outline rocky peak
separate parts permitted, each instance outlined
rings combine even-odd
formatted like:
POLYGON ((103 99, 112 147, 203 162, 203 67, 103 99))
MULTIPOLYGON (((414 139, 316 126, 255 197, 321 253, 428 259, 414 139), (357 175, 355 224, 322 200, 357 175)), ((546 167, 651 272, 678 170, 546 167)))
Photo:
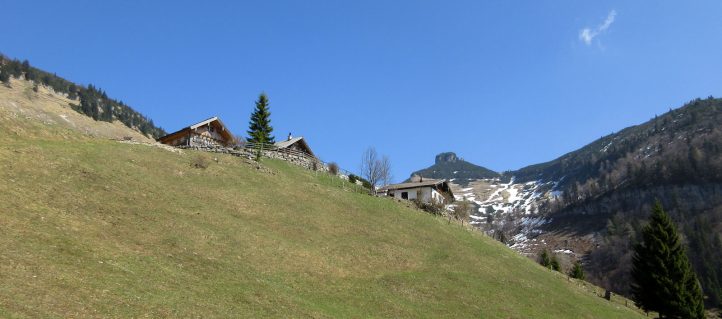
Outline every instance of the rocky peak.
POLYGON ((458 161, 458 159, 457 155, 453 152, 444 152, 446 153, 441 153, 435 156, 435 162, 436 164, 447 163, 453 163, 458 161))

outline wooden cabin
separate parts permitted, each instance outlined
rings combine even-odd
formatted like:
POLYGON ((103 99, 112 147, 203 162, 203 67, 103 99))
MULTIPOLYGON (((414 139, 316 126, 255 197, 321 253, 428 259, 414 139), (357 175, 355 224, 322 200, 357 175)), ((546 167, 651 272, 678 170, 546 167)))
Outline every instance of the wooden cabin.
POLYGON ((226 147, 234 145, 234 139, 232 134, 221 121, 218 117, 213 117, 159 138, 158 141, 161 143, 173 146, 204 147, 226 147))
POLYGON ((440 180, 426 179, 418 176, 414 176, 409 183, 393 184, 380 188, 378 193, 398 199, 409 200, 416 200, 428 204, 433 203, 448 204, 454 201, 454 197, 452 191, 446 180, 440 180))
POLYGON ((317 158, 303 137, 293 137, 290 133, 287 140, 275 143, 274 145, 278 151, 285 151, 293 153, 302 153, 307 156, 317 159, 317 158))

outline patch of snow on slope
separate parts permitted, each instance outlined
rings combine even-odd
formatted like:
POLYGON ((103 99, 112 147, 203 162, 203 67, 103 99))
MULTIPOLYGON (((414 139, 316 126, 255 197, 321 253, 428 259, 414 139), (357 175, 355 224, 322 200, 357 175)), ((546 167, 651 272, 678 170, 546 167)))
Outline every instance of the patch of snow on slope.
MULTIPOLYGON (((508 246, 522 253, 529 253, 533 251, 534 247, 542 244, 535 238, 542 233, 541 227, 552 220, 540 214, 539 207, 542 202, 553 201, 562 195, 562 191, 556 189, 564 177, 558 181, 533 181, 521 183, 515 183, 514 177, 508 183, 498 183, 498 181, 489 181, 488 192, 481 197, 482 194, 476 194, 478 199, 472 200, 479 208, 471 214, 471 223, 491 236, 497 236, 500 231, 506 235, 508 246)), ((473 191, 466 188, 462 191, 473 191)))
POLYGON ((607 152, 607 151, 609 148, 613 143, 613 141, 610 141, 608 144, 601 149, 601 152, 607 152))
POLYGON ((520 199, 517 195, 518 194, 518 190, 516 188, 512 187, 511 187, 507 189, 509 196, 506 202, 513 203, 520 199))

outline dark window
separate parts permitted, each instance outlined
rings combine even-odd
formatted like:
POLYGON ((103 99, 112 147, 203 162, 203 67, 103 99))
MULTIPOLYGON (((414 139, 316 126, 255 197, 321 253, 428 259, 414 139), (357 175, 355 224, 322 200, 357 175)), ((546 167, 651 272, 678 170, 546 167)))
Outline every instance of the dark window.
POLYGON ((402 199, 408 199, 408 192, 402 192, 401 195, 402 199))

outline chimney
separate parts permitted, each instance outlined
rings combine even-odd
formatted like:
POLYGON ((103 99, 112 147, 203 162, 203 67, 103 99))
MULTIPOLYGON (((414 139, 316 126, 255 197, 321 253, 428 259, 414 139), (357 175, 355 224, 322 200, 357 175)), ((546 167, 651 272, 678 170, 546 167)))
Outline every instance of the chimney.
POLYGON ((288 137, 289 142, 293 137, 291 133, 289 132, 288 137))

